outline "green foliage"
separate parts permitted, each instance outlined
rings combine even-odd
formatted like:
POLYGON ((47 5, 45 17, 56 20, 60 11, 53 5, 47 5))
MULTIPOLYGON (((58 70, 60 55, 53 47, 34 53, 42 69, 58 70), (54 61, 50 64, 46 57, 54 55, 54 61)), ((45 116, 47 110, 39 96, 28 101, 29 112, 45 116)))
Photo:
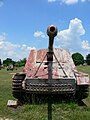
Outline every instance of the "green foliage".
POLYGON ((8 59, 4 60, 3 61, 4 66, 8 66, 12 64, 13 66, 15 64, 15 60, 14 62, 11 58, 6 58, 8 59))
POLYGON ((4 60, 3 61, 4 66, 15 65, 13 66, 20 67, 25 66, 26 60, 26 58, 23 59, 18 61, 17 62, 12 60, 11 58, 6 58, 8 59, 4 60))
POLYGON ((89 53, 86 57, 86 61, 87 65, 90 65, 90 55, 89 53))
POLYGON ((0 61, 0 66, 2 63, 1 62, 1 58, 0 61))
POLYGON ((77 66, 77 70, 88 74, 90 78, 90 66, 77 66))
POLYGON ((25 58, 21 60, 16 62, 15 65, 15 66, 20 67, 25 66, 26 60, 26 58, 25 58))
POLYGON ((76 66, 79 65, 83 65, 84 63, 84 57, 79 53, 74 53, 73 55, 72 53, 72 58, 74 62, 74 63, 76 66))

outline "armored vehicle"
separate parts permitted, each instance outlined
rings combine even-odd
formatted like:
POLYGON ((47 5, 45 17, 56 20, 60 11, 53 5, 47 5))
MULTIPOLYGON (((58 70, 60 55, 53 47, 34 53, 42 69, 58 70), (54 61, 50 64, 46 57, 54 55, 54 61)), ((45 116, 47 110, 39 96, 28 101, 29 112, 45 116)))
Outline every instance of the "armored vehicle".
POLYGON ((16 73, 13 77, 12 84, 12 88, 13 96, 18 99, 18 100, 23 101, 29 96, 30 101, 32 101, 33 96, 37 96, 37 95, 41 96, 46 95, 58 95, 58 97, 62 95, 70 95, 74 97, 75 99, 80 100, 84 99, 84 98, 88 97, 89 93, 89 89, 90 81, 88 74, 82 73, 83 72, 78 72, 75 66, 69 51, 68 51, 64 49, 57 48, 53 48, 54 38, 57 34, 58 31, 56 26, 52 25, 50 25, 47 29, 47 34, 49 37, 49 42, 48 49, 32 50, 31 49, 30 54, 25 65, 23 72, 19 73, 16 73))

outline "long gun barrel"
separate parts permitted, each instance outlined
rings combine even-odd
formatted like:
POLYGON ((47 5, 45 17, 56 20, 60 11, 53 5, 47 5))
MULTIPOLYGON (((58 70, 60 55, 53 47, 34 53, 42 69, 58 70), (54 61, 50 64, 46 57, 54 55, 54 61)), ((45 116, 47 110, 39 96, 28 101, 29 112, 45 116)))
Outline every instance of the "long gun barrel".
POLYGON ((47 30, 47 34, 49 37, 49 42, 47 56, 47 60, 49 61, 53 61, 53 48, 54 38, 57 34, 58 31, 56 26, 52 25, 48 26, 47 30))
POLYGON ((53 48, 54 38, 57 34, 58 31, 56 26, 52 25, 48 26, 47 30, 47 34, 49 37, 49 41, 48 52, 53 52, 53 48))

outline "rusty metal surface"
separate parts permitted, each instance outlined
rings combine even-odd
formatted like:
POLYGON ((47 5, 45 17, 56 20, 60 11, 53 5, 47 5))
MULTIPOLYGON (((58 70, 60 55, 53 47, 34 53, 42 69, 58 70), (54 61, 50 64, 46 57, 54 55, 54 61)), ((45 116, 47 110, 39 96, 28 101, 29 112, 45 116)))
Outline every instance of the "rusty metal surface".
MULTIPOLYGON (((72 78, 76 79, 78 85, 86 84, 90 84, 89 76, 88 75, 84 73, 78 72, 74 64, 70 54, 67 50, 56 48, 54 48, 54 51, 53 49, 55 56, 53 56, 52 73, 52 79, 58 79, 67 77, 68 78, 72 78), (59 63, 57 62, 58 59, 59 63), (57 60, 55 59, 57 58, 57 60), (59 64, 60 62, 60 66, 59 64), (55 57, 56 55, 56 58, 55 57)), ((31 50, 29 57, 24 68, 24 72, 26 73, 27 78, 31 79, 34 78, 44 79, 48 79, 48 65, 47 58, 46 53, 47 55, 47 49, 44 49, 40 50, 31 50)))

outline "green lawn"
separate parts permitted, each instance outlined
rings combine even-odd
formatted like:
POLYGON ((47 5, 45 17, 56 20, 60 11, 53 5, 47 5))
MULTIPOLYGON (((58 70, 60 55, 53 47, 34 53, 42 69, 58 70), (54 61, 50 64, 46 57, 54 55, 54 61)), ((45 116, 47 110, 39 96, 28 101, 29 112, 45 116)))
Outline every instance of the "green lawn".
MULTIPOLYGON (((22 106, 20 106, 16 109, 11 109, 7 107, 7 101, 10 99, 14 99, 12 95, 12 84, 11 79, 12 81, 12 74, 10 74, 18 71, 21 71, 21 69, 16 70, 12 71, 0 70, 0 119, 1 120, 2 117, 3 119, 4 120, 6 119, 4 118, 7 118, 15 120, 48 120, 47 117, 47 104, 38 105, 34 105, 26 104, 22 106)), ((67 103, 64 102, 60 103, 56 104, 56 103, 52 105, 52 116, 53 120, 89 120, 90 118, 90 106, 79 106, 76 104, 71 102, 67 103)), ((78 70, 88 73, 90 76, 90 66, 80 66, 79 65, 78 70)), ((85 100, 89 103, 90 103, 90 96, 85 100)))
POLYGON ((90 66, 77 66, 77 69, 82 72, 88 73, 90 77, 90 66))

